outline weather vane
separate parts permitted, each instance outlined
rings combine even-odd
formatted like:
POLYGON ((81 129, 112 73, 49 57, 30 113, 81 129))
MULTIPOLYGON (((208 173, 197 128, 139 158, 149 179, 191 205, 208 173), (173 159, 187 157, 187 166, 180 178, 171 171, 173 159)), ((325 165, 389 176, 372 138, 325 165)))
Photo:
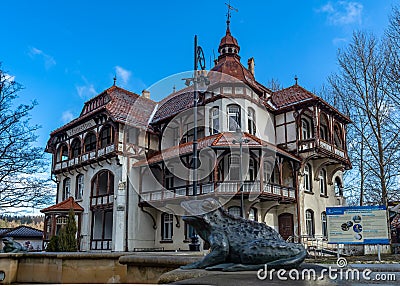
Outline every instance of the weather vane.
POLYGON ((237 11, 239 10, 230 5, 230 1, 230 0, 229 1, 229 2, 224 4, 227 5, 228 9, 227 17, 227 21, 228 29, 230 25, 231 11, 239 12, 237 11))

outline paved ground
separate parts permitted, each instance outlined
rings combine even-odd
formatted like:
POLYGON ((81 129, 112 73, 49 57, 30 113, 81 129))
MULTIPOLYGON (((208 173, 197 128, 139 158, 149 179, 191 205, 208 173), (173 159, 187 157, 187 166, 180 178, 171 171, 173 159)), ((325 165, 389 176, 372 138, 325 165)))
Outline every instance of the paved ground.
MULTIPOLYGON (((170 284, 181 285, 209 285, 226 286, 247 285, 251 286, 256 285, 316 285, 314 286, 324 285, 399 285, 400 277, 400 264, 351 264, 347 267, 341 269, 336 266, 332 267, 329 273, 329 265, 307 264, 303 264, 299 272, 300 280, 294 279, 297 272, 292 272, 290 277, 288 272, 282 276, 288 280, 280 279, 275 271, 271 274, 269 271, 264 280, 258 278, 256 271, 230 273, 220 272, 213 272, 202 270, 191 270, 190 273, 194 276, 204 275, 205 276, 180 281, 170 284), (308 274, 307 270, 311 271, 312 268, 316 274, 314 279, 313 272, 308 274), (304 279, 302 279, 302 271, 304 271, 304 279), (322 272, 326 275, 321 275, 322 272), (356 277, 359 273, 359 278, 356 277)), ((177 272, 185 272, 178 269, 177 272)), ((263 271, 260 275, 266 275, 263 271)), ((187 276, 188 272, 184 274, 187 276)))

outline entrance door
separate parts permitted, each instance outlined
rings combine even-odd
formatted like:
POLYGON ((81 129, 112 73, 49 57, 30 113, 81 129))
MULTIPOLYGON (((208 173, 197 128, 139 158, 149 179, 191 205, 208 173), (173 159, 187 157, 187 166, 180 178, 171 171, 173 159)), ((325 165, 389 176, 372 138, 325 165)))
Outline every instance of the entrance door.
POLYGON ((283 239, 285 240, 291 236, 295 235, 294 234, 293 215, 289 213, 283 213, 278 216, 279 232, 283 239))

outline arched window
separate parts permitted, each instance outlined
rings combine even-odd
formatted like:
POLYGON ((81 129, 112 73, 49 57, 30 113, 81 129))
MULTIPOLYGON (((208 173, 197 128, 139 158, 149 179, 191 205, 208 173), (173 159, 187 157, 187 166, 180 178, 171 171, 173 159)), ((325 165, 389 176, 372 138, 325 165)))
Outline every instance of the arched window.
POLYGON ((248 218, 249 220, 258 221, 258 218, 257 209, 253 207, 251 207, 249 211, 249 215, 248 218))
POLYGON ((302 137, 301 140, 306 140, 311 138, 311 120, 309 118, 303 117, 301 120, 301 133, 302 137))
POLYGON ((335 123, 334 132, 334 142, 335 146, 342 149, 343 147, 343 140, 342 133, 340 127, 336 124, 335 123))
POLYGON ((107 146, 112 144, 113 142, 114 129, 113 128, 111 125, 107 125, 103 127, 100 133, 100 148, 103 148, 107 146))
POLYGON ((96 136, 93 132, 89 132, 86 136, 84 142, 84 153, 96 150, 96 136))
POLYGON ((255 115, 255 110, 249 107, 248 110, 248 130, 249 134, 255 135, 256 133, 255 115))
POLYGON ((111 172, 107 170, 98 172, 94 177, 92 181, 92 195, 93 197, 100 196, 104 196, 109 195, 114 193, 114 176, 111 172))
POLYGON ((326 212, 322 212, 321 215, 321 221, 322 233, 323 237, 327 237, 327 219, 326 212))
POLYGON ((335 191, 335 195, 338 196, 343 196, 343 189, 341 180, 338 176, 337 178, 336 176, 334 186, 335 191))
POLYGON ((321 169, 319 172, 319 178, 320 194, 326 196, 327 194, 327 188, 326 175, 326 171, 325 169, 321 169))
POLYGON ((66 144, 62 144, 58 147, 56 155, 56 162, 58 162, 65 161, 69 159, 68 154, 68 146, 66 144))
POLYGON ((161 228, 162 240, 172 240, 173 232, 173 215, 171 214, 166 213, 162 213, 161 218, 161 228))
POLYGON ((275 184, 280 184, 280 173, 277 161, 272 172, 271 177, 271 182, 275 184))
POLYGON ((303 186, 304 190, 310 192, 312 191, 312 168, 310 164, 306 164, 304 167, 304 171, 303 186))
POLYGON ((320 119, 320 128, 319 133, 320 131, 320 138, 326 141, 330 140, 329 139, 329 135, 328 120, 326 115, 322 113, 321 112, 320 119))
POLYGON ((81 200, 83 196, 84 186, 84 176, 83 174, 79 174, 76 178, 76 193, 75 198, 79 200, 80 198, 81 200))
POLYGON ((237 206, 232 206, 228 208, 228 212, 232 215, 239 217, 241 216, 241 208, 237 206))
POLYGON ((72 142, 71 147, 71 157, 74 158, 79 157, 77 156, 81 155, 81 140, 79 138, 75 138, 72 142))
POLYGON ((71 179, 69 178, 65 178, 63 181, 63 197, 62 195, 63 200, 64 200, 68 199, 71 195, 71 179))
POLYGON ((282 165, 282 175, 283 185, 287 187, 294 187, 294 181, 293 168, 290 162, 286 160, 285 160, 282 165))
POLYGON ((315 233, 314 231, 315 229, 314 217, 314 213, 311 209, 307 209, 305 213, 306 223, 306 233, 309 237, 313 237, 315 233))
POLYGON ((230 104, 232 105, 228 105, 228 130, 231 131, 237 131, 237 129, 241 129, 241 111, 240 106, 235 104, 230 104))
POLYGON ((210 111, 210 135, 219 133, 220 126, 219 125, 219 108, 217 107, 213 107, 210 111))

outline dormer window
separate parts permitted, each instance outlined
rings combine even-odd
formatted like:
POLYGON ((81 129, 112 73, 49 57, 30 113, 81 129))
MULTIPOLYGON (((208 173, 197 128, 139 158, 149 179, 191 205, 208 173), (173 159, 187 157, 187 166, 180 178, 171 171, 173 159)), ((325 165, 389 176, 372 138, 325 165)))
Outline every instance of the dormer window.
POLYGON ((236 131, 237 129, 241 129, 241 117, 240 106, 235 104, 232 104, 228 106, 228 130, 231 131, 236 131))

